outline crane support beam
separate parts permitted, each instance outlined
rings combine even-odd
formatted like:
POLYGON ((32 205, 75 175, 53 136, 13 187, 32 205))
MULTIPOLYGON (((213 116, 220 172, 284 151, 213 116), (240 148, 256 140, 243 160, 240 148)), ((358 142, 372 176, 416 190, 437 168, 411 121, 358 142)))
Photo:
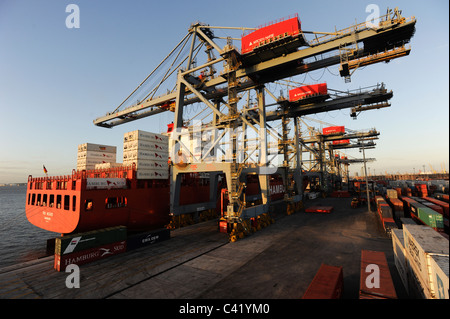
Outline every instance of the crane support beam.
MULTIPOLYGON (((403 42, 408 42, 414 33, 416 20, 412 18, 408 20, 403 19, 399 21, 395 20, 384 21, 377 29, 367 28, 355 29, 351 32, 341 33, 325 40, 316 42, 309 47, 285 54, 276 58, 251 65, 245 65, 245 61, 235 72, 236 79, 248 78, 255 83, 247 82, 247 87, 275 81, 287 77, 338 64, 341 62, 340 48, 350 47, 360 42, 364 43, 364 48, 352 48, 348 58, 348 63, 354 63, 361 62, 363 57, 368 57, 368 61, 377 52, 383 52, 405 46, 403 42), (328 58, 322 58, 322 54, 332 51, 337 51, 336 55, 328 58), (311 58, 311 62, 305 61, 311 58)), ((94 120, 95 125, 106 127, 110 127, 163 112, 169 108, 161 108, 167 103, 174 101, 177 93, 170 93, 147 101, 107 115, 94 120)), ((219 97, 224 93, 214 89, 219 86, 227 83, 228 70, 224 70, 220 75, 204 82, 201 87, 213 89, 219 97)), ((219 48, 202 28, 202 26, 198 26, 195 33, 212 46, 221 54, 228 50, 219 48)), ((379 57, 372 59, 371 64, 387 60, 379 57)), ((403 55, 398 53, 390 55, 389 60, 403 55)), ((236 57, 242 57, 236 50, 236 57)), ((246 88, 239 87, 238 92, 246 88)), ((214 63, 220 62, 217 58, 214 63)))

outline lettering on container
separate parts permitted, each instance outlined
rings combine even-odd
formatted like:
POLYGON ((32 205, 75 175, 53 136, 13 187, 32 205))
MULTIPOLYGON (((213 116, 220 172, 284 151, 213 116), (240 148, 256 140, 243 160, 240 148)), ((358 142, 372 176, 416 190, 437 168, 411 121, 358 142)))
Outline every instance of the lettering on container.
POLYGON ((414 261, 417 265, 418 266, 420 271, 422 271, 421 264, 419 257, 419 250, 417 246, 415 244, 413 240, 411 240, 408 236, 408 248, 409 252, 412 257, 414 261))
POLYGON ((380 288, 380 270, 378 265, 374 264, 369 264, 368 266, 367 264, 365 271, 366 273, 370 273, 366 278, 365 283, 367 288, 371 289, 372 288, 380 288))

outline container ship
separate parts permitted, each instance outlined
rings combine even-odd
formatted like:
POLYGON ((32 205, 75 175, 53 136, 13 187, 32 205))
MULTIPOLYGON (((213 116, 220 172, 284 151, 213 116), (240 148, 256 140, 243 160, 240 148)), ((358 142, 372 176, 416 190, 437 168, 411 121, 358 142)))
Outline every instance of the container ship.
MULTIPOLYGON (((78 152, 77 168, 72 171, 71 175, 60 176, 28 177, 26 201, 26 217, 31 224, 48 231, 64 234, 78 233, 117 226, 126 226, 129 232, 145 231, 167 227, 171 221, 170 206, 170 177, 171 164, 168 158, 168 136, 138 130, 133 132, 125 133, 124 142, 123 163, 115 163, 116 155, 116 148, 112 146, 87 143, 79 145, 78 152)), ((183 174, 181 182, 180 205, 200 204, 210 201, 210 180, 206 173, 189 173, 183 174)), ((270 196, 272 201, 284 199, 285 189, 282 178, 276 174, 270 177, 270 196)), ((249 177, 247 181, 247 199, 256 202, 261 196, 258 178, 249 177)), ((219 217, 222 208, 223 194, 222 189, 226 189, 225 178, 219 178, 219 184, 217 188, 215 216, 219 217)))

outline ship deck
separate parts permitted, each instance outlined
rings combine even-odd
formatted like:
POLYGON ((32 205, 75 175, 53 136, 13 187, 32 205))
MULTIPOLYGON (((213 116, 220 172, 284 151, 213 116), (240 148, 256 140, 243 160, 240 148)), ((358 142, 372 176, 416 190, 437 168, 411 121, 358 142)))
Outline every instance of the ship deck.
POLYGON ((173 230, 170 239, 153 245, 80 266, 80 288, 67 288, 65 282, 69 273, 54 271, 53 266, 53 256, 0 269, 0 298, 9 299, 66 299, 107 298, 160 299, 300 299, 322 263, 343 267, 344 283, 343 299, 357 299, 359 291, 361 249, 385 251, 398 298, 408 298, 395 267, 391 241, 383 231, 375 213, 369 213, 366 207, 350 208, 351 197, 306 200, 305 206, 333 206, 333 211, 327 214, 298 212, 286 217, 284 204, 273 207, 276 223, 235 242, 229 242, 227 234, 218 232, 217 221, 209 221, 173 230))

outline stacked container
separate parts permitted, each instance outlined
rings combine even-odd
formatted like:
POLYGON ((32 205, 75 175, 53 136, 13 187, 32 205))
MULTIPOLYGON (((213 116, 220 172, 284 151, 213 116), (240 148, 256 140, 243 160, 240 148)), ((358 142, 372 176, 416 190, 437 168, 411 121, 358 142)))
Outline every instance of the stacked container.
POLYGON ((428 195, 428 193, 427 184, 420 184, 416 183, 414 186, 417 192, 419 197, 427 197, 428 195))
POLYGON ((449 299, 449 247, 448 240, 428 226, 403 224, 403 230, 404 244, 406 260, 406 267, 408 274, 409 281, 424 298, 431 299, 449 299))
POLYGON ((163 135, 139 130, 124 133, 123 156, 123 165, 126 166, 134 164, 136 165, 138 179, 167 179, 168 177, 168 137, 163 135))
POLYGON ((116 147, 114 146, 103 145, 90 143, 86 143, 78 145, 77 162, 77 170, 88 170, 95 169, 96 164, 116 163, 116 147))

